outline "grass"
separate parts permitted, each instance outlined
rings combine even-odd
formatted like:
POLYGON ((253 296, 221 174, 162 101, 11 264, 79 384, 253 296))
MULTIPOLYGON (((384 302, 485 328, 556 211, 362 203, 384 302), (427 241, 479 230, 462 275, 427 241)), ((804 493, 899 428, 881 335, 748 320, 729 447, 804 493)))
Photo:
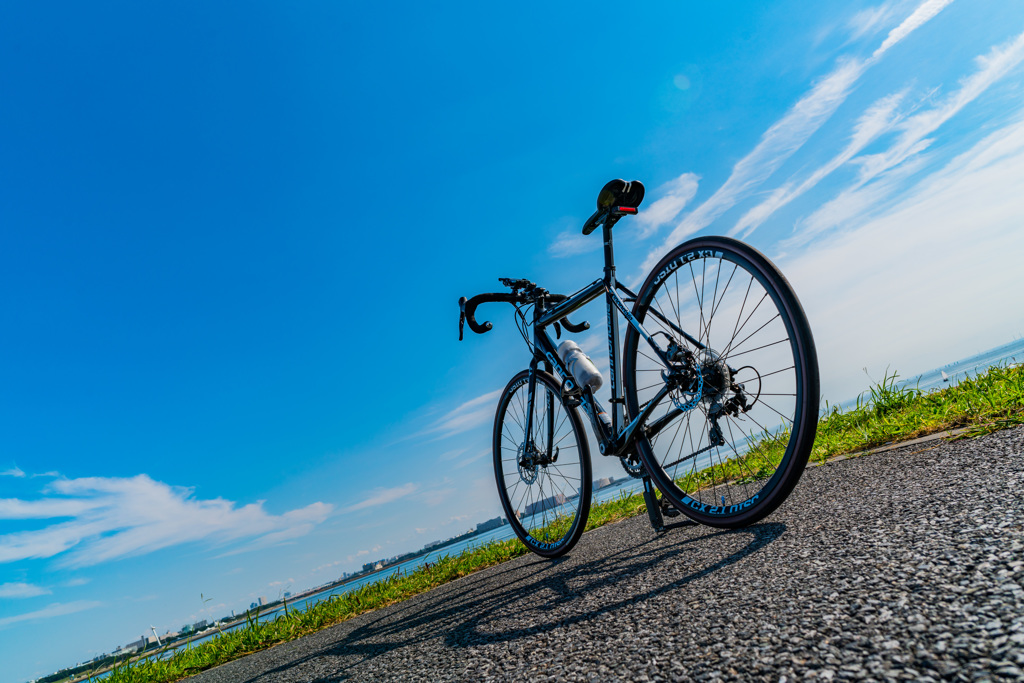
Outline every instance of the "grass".
MULTIPOLYGON (((853 409, 845 411, 829 406, 820 421, 811 459, 820 463, 834 457, 960 427, 970 428, 965 437, 976 436, 1024 423, 1024 366, 990 368, 988 372, 932 394, 898 385, 895 372, 860 397, 853 409)), ((246 625, 224 633, 201 644, 180 649, 165 660, 145 658, 115 666, 107 680, 111 683, 161 683, 181 679, 225 662, 322 629, 372 610, 385 607, 472 573, 526 554, 527 550, 518 539, 493 542, 455 556, 446 556, 431 565, 406 574, 396 574, 345 594, 332 596, 302 610, 285 610, 273 619, 250 617, 246 625)), ((587 524, 588 530, 638 514, 644 510, 640 494, 593 505, 587 524)), ((717 467, 718 475, 706 471, 689 475, 682 485, 689 490, 734 480, 751 470, 742 463, 734 463, 728 468, 717 467)), ((753 448, 761 449, 758 457, 772 459, 779 457, 777 445, 768 438, 753 448)))
POLYGON ((978 436, 1024 423, 1024 365, 1007 367, 993 367, 984 373, 942 390, 926 394, 916 389, 897 386, 897 374, 888 375, 866 395, 862 395, 853 409, 844 412, 835 407, 829 409, 820 421, 811 460, 819 463, 836 456, 958 428, 969 428, 968 432, 961 438, 978 436))

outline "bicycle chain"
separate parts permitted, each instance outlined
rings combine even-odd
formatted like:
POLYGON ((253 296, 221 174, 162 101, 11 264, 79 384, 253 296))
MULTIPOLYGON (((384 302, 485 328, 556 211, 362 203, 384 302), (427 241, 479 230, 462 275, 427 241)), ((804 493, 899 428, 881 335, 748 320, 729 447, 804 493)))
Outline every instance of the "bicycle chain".
POLYGON ((642 478, 644 474, 644 467, 642 462, 637 462, 635 465, 630 462, 628 456, 620 456, 620 462, 624 470, 631 478, 638 479, 642 478))

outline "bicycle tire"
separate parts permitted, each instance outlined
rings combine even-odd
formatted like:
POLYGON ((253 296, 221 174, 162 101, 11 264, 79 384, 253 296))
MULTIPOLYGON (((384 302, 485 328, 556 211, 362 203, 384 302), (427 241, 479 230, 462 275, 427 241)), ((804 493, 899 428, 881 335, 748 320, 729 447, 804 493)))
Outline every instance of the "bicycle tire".
MULTIPOLYGON (((698 237, 676 247, 657 264, 640 289, 632 313, 665 347, 667 335, 693 354, 692 366, 702 378, 690 385, 691 393, 676 389, 654 409, 646 425, 653 425, 662 417, 661 429, 651 437, 641 433, 636 441, 639 455, 654 483, 671 504, 696 522, 714 527, 737 528, 749 525, 772 513, 791 493, 805 468, 816 434, 819 393, 819 377, 815 345, 804 311, 786 278, 763 254, 746 244, 726 237, 698 237), (742 385, 750 410, 723 416, 719 409, 737 395, 736 385, 742 385), (704 350, 680 334, 689 324, 704 350)), ((664 384, 664 366, 632 326, 624 337, 624 383, 628 411, 634 415, 664 384)))
POLYGON ((591 464, 588 444, 578 410, 563 401, 559 382, 549 373, 537 370, 534 397, 534 417, 531 439, 526 436, 526 408, 529 398, 529 370, 524 370, 512 378, 501 395, 496 412, 493 435, 493 452, 495 476, 500 499, 508 521, 517 536, 531 551, 543 557, 552 558, 565 554, 577 543, 585 528, 591 504, 591 464), (551 462, 544 462, 552 453, 555 459, 551 462))

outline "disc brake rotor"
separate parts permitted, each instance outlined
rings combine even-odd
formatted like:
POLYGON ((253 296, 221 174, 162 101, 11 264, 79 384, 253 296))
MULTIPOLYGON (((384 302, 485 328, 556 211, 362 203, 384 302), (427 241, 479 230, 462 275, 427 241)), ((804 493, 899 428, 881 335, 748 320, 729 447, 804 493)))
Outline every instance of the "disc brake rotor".
POLYGON ((536 481, 538 474, 538 470, 532 450, 528 448, 526 443, 520 445, 517 451, 517 461, 519 474, 522 481, 528 485, 532 485, 536 481))

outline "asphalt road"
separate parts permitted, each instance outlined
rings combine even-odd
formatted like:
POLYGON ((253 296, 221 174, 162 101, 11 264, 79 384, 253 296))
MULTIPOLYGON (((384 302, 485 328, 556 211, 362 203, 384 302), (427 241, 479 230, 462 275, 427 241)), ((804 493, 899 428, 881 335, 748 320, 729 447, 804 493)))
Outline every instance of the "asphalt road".
POLYGON ((587 533, 569 556, 552 562, 530 555, 470 576, 389 608, 366 614, 332 628, 222 666, 194 677, 202 683, 250 681, 623 680, 1024 680, 1024 427, 968 441, 933 442, 808 469, 790 500, 764 522, 744 530, 726 532, 705 527, 679 526, 656 536, 643 515, 587 533))

